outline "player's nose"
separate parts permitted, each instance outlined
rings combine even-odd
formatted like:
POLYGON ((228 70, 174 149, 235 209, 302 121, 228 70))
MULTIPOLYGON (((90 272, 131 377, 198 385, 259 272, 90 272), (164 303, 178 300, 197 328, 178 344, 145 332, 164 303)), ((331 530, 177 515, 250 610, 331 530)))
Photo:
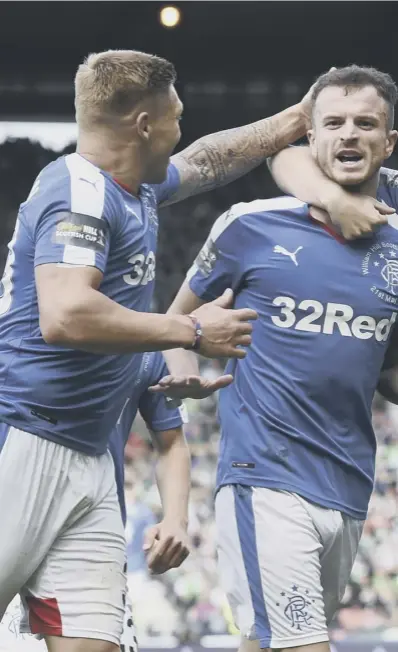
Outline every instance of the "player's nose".
POLYGON ((340 140, 345 143, 348 141, 356 140, 358 137, 358 129, 354 122, 346 122, 342 127, 340 131, 340 140))

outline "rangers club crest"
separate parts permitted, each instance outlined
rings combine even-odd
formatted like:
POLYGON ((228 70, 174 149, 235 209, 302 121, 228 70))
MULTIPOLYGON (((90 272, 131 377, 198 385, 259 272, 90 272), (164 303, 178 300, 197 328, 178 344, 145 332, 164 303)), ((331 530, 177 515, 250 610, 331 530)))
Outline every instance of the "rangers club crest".
POLYGON ((362 275, 366 276, 370 274, 374 277, 375 272, 380 275, 382 285, 372 285, 370 290, 381 299, 391 304, 398 304, 398 244, 387 242, 381 242, 373 245, 368 251, 362 262, 362 275))

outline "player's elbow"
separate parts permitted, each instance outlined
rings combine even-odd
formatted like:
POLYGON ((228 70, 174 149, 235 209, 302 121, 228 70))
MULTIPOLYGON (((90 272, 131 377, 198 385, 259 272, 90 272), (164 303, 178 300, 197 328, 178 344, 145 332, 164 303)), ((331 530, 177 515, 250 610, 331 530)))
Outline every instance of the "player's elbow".
POLYGON ((62 321, 59 319, 47 319, 40 319, 40 327, 43 338, 47 345, 58 346, 63 346, 67 343, 65 330, 62 325, 62 321))
POLYGON ((80 348, 85 341, 84 330, 81 323, 80 314, 81 312, 78 305, 58 305, 54 308, 40 313, 40 327, 43 339, 48 345, 72 348, 80 348))

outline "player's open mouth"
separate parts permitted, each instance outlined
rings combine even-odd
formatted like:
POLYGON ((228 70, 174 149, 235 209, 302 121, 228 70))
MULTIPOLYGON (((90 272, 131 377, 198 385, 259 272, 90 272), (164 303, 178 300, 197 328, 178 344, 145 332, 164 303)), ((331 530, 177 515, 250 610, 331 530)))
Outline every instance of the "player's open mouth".
POLYGON ((362 161, 363 157, 360 153, 350 150, 345 150, 338 153, 336 158, 345 166, 352 167, 356 165, 362 161))

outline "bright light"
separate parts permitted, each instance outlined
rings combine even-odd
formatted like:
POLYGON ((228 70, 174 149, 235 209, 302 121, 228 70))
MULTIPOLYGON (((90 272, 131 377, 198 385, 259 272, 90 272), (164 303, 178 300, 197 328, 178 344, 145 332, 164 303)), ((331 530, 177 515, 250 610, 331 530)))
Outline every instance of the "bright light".
POLYGON ((181 19, 181 15, 180 11, 177 7, 173 6, 166 6, 161 9, 160 14, 160 20, 163 26, 168 28, 172 28, 178 25, 181 19))
POLYGON ((77 140, 77 125, 73 122, 38 122, 0 121, 0 144, 9 139, 27 138, 34 142, 38 142, 45 148, 49 148, 56 151, 60 151, 70 144, 77 140))

